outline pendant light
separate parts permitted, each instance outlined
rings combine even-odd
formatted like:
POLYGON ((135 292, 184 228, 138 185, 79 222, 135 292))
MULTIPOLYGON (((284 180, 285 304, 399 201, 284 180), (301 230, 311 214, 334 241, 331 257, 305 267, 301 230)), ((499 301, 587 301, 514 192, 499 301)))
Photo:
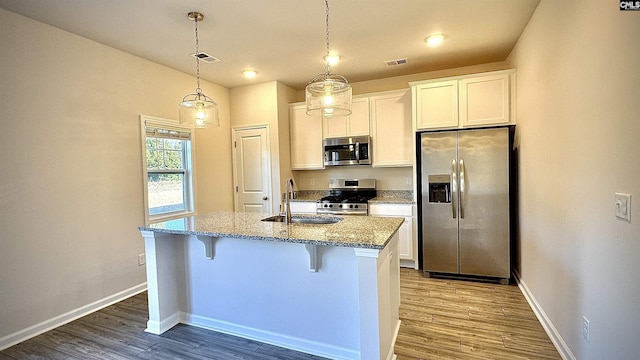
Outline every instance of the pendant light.
POLYGON ((200 87, 200 68, 199 63, 200 59, 198 31, 198 23, 204 19, 203 13, 195 12, 189 12, 187 15, 190 20, 194 21, 195 25, 195 49, 196 67, 197 87, 195 93, 186 95, 180 103, 180 123, 198 128, 202 128, 208 125, 215 126, 220 126, 218 111, 218 105, 209 97, 204 94, 200 87))
MULTIPOLYGON (((325 73, 315 76, 306 86, 306 113, 310 115, 327 117, 336 116, 345 116, 351 114, 352 93, 352 89, 346 78, 340 75, 331 74, 330 69, 330 64, 326 60, 326 69, 325 73)), ((328 0, 325 0, 326 42, 326 59, 330 58, 329 33, 329 9, 328 0)))

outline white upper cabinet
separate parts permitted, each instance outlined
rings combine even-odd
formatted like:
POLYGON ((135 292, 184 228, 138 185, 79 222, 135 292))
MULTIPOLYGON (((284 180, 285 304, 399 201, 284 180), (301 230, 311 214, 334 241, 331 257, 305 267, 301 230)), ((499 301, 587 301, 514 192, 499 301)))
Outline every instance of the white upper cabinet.
POLYGON ((465 127, 510 124, 510 78, 509 74, 500 74, 498 75, 477 77, 460 80, 459 87, 459 106, 460 126, 465 127))
POLYGON ((296 104, 290 104, 290 130, 291 152, 291 166, 293 170, 316 169, 324 169, 323 157, 322 132, 322 119, 317 116, 310 116, 306 114, 306 103, 298 103, 296 104))
POLYGON ((449 128, 458 126, 458 80, 452 80, 450 81, 444 81, 420 84, 412 87, 414 93, 416 112, 416 129, 437 128, 449 128))
POLYGON ((324 138, 332 138, 352 136, 365 136, 369 135, 369 99, 365 97, 366 98, 356 98, 352 100, 352 114, 348 116, 344 116, 328 117, 323 119, 324 134, 324 138))
POLYGON ((372 167, 411 166, 413 163, 411 109, 411 91, 407 90, 388 92, 369 97, 370 105, 372 148, 373 150, 372 167))
POLYGON ((506 70, 468 76, 411 83, 414 106, 413 113, 416 130, 489 126, 504 125, 514 123, 512 100, 515 74, 515 70, 506 70))

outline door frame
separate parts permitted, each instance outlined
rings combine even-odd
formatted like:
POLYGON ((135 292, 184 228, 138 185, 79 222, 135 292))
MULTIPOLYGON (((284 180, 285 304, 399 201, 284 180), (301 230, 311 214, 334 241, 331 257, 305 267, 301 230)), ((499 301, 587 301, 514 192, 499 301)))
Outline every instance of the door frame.
POLYGON ((267 174, 269 181, 267 188, 269 201, 268 212, 272 211, 273 205, 273 200, 272 192, 273 182, 271 158, 271 153, 270 130, 269 124, 257 124, 253 125, 237 126, 232 127, 232 144, 231 142, 232 150, 233 181, 234 210, 238 211, 239 206, 238 201, 238 185, 237 162, 236 160, 237 156, 237 147, 236 145, 237 135, 242 131, 261 129, 265 129, 266 137, 265 137, 267 152, 266 156, 267 166, 267 174))

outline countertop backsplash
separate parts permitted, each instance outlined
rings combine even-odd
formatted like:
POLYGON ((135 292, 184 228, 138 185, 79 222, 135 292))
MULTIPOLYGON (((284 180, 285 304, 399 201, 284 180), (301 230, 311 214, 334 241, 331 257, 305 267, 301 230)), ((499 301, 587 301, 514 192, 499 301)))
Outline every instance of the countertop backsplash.
POLYGON ((412 203, 414 202, 412 190, 376 190, 376 198, 370 200, 370 202, 391 203, 412 203))
MULTIPOLYGON (((413 190, 377 190, 376 192, 377 196, 373 199, 369 202, 388 203, 413 203, 413 190)), ((294 201, 303 201, 314 202, 325 196, 329 195, 329 191, 325 190, 299 190, 294 192, 294 201)), ((282 194, 282 199, 285 199, 285 194, 282 194)))

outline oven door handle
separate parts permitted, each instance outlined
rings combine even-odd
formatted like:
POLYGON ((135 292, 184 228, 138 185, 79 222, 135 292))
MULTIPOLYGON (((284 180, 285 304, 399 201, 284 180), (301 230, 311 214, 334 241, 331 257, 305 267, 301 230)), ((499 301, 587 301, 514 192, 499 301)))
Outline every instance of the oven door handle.
POLYGON ((359 215, 366 216, 368 212, 359 211, 355 211, 343 210, 337 211, 331 210, 317 209, 316 213, 319 215, 359 215))

